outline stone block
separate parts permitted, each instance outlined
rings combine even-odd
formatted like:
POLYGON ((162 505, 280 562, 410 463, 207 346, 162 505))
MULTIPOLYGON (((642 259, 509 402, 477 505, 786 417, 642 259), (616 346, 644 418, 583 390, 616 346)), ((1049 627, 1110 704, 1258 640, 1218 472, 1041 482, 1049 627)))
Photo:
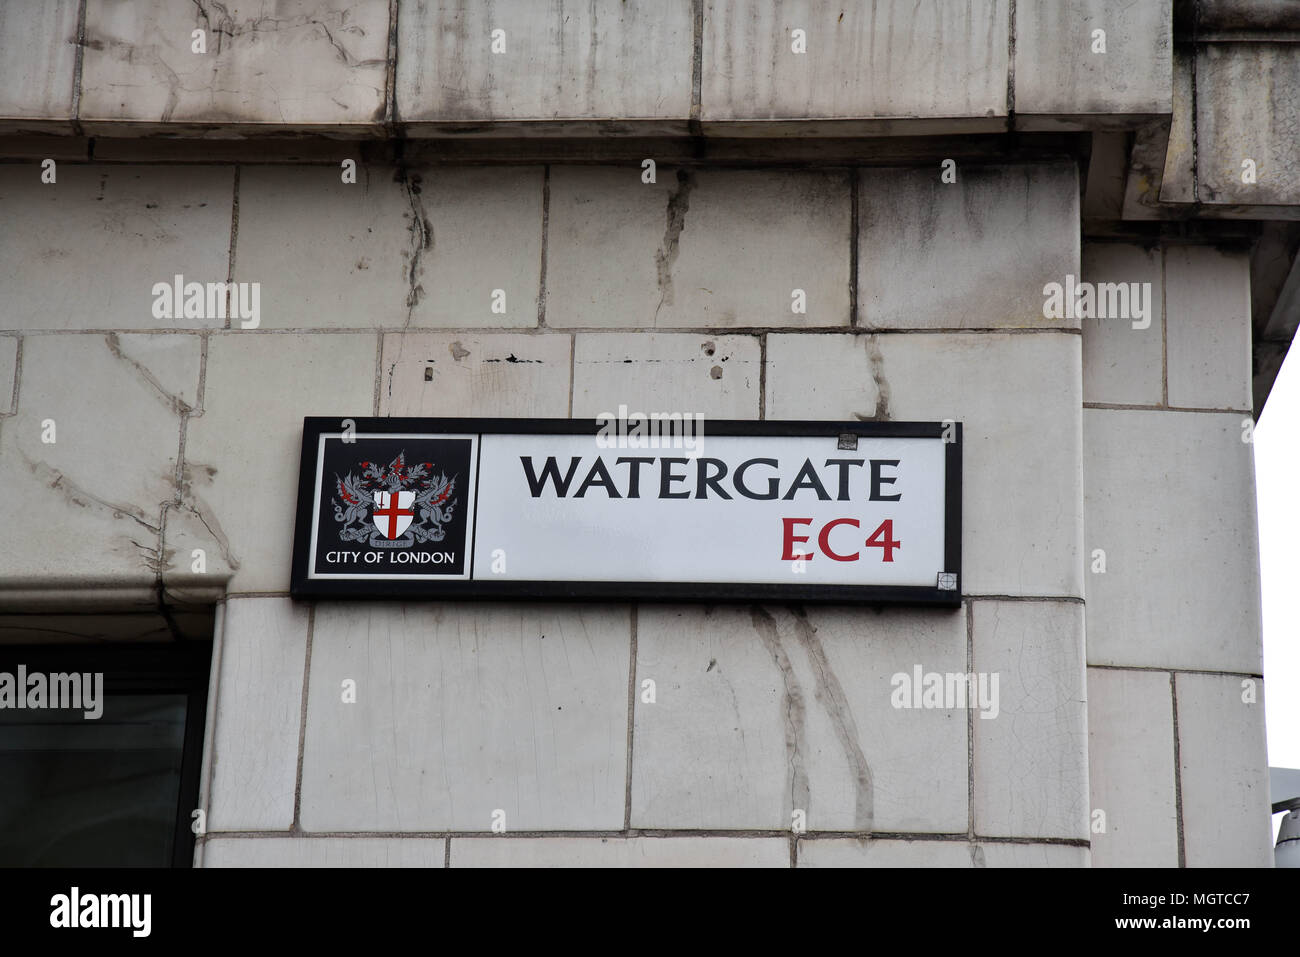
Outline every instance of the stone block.
POLYGON ((450 867, 570 868, 577 867, 624 868, 790 867, 790 842, 783 838, 681 837, 615 837, 497 838, 452 838, 450 867))
POLYGON ((201 867, 275 868, 440 868, 444 866, 446 842, 445 838, 367 838, 361 837, 329 838, 303 837, 227 838, 213 836, 201 848, 201 867))
POLYGON ((409 170, 399 173, 388 167, 358 168, 356 184, 343 184, 339 167, 256 167, 241 172, 239 227, 235 271, 237 280, 262 282, 263 327, 276 328, 536 327, 541 261, 542 171, 536 167, 496 167, 409 170), (305 242, 286 241, 286 235, 305 237, 305 242), (495 296, 506 311, 493 312, 495 296))
POLYGON ((380 379, 380 414, 387 416, 441 416, 564 417, 568 416, 572 336, 560 333, 536 335, 514 334, 409 333, 384 335, 380 379))
POLYGON ((799 840, 797 866, 801 868, 968 868, 972 866, 972 847, 964 841, 888 840, 861 840, 850 838, 799 840))
POLYGON ((997 0, 976 0, 962 5, 905 3, 900 0, 885 0, 866 6, 835 4, 821 0, 799 0, 775 6, 738 0, 705 0, 703 26, 701 115, 706 133, 766 132, 794 121, 818 120, 818 132, 929 132, 1001 130, 1006 124, 1009 38, 1008 3, 997 0), (797 51, 802 38, 805 52, 797 51))
POLYGON ((959 709, 917 709, 894 707, 895 674, 911 677, 918 663, 925 671, 965 672, 966 623, 963 612, 899 609, 886 616, 865 609, 817 608, 795 612, 763 607, 692 608, 644 606, 638 611, 636 683, 655 682, 655 703, 637 700, 633 750, 632 827, 650 828, 790 829, 801 809, 807 830, 965 832, 968 818, 966 711, 959 709))
POLYGON ((376 339, 375 335, 330 334, 275 335, 237 330, 212 336, 208 348, 203 415, 190 421, 186 446, 184 507, 202 518, 207 535, 200 538, 198 526, 189 524, 179 539, 168 541, 184 557, 194 547, 203 547, 233 570, 231 591, 288 591, 301 451, 302 418, 309 415, 365 416, 374 406, 376 339))
POLYGON ((767 346, 767 419, 811 418, 916 421, 956 420, 963 423, 963 560, 966 594, 1080 596, 1082 591, 1080 552, 1081 520, 1079 411, 1081 402, 1078 336, 1067 335, 951 334, 949 335, 769 335, 767 346))
POLYGON ((1187 867, 1271 867, 1274 858, 1269 809, 1270 804, 1262 680, 1237 676, 1178 673, 1176 679, 1181 791, 1187 867), (1244 701, 1253 692, 1254 702, 1244 701))
POLYGON ((573 415, 583 417, 607 413, 617 415, 621 404, 627 405, 629 413, 665 412, 700 413, 712 418, 757 419, 761 402, 760 383, 761 359, 758 339, 748 336, 630 333, 626 334, 578 334, 575 339, 573 415))
POLYGON ((1044 317, 1048 283, 1066 284, 1068 275, 1079 276, 1079 200, 1076 169, 1072 163, 1046 162, 1037 165, 959 166, 955 183, 943 183, 941 168, 870 168, 859 171, 858 325, 873 329, 1002 328, 1060 329, 1077 328, 1078 320, 1044 317))
POLYGON ((1105 813, 1105 831, 1091 834, 1093 866, 1101 867, 1178 867, 1178 819, 1176 801, 1172 691, 1169 673, 1098 668, 1088 668, 1089 769, 1092 810, 1105 813))
POLYGON ((975 833, 982 836, 1089 839, 1088 755, 1084 663, 1083 605, 1077 603, 980 601, 973 604, 974 672, 998 677, 997 716, 987 720, 982 712, 974 721, 975 833))
POLYGON ((159 535, 163 506, 174 498, 176 462, 181 437, 181 410, 198 385, 200 358, 199 337, 175 335, 109 335, 46 335, 25 337, 18 409, 0 434, 0 486, 24 505, 9 516, 6 532, 11 547, 0 549, 0 577, 11 587, 154 587, 159 569, 159 535))
POLYGON ((586 3, 562 0, 544 7, 525 0, 502 0, 487 6, 448 3, 443 0, 402 2, 398 22, 396 97, 398 119, 414 133, 478 134, 541 125, 543 129, 601 122, 601 132, 684 132, 691 111, 693 13, 690 0, 664 0, 651 8, 609 0, 586 3))
POLYGON ((1196 86, 1197 184, 1199 201, 1209 204, 1272 205, 1300 205, 1300 165, 1296 159, 1297 132, 1300 128, 1300 47, 1293 43, 1259 43, 1209 43, 1198 46, 1195 79, 1196 86), (1245 160, 1253 160, 1255 183, 1243 182, 1245 160))
POLYGON ((630 615, 628 607, 499 604, 332 604, 316 608, 301 799, 301 827, 307 831, 490 831, 497 819, 510 831, 622 829, 624 818, 627 754, 630 615), (341 689, 348 678, 356 682, 356 703, 343 703, 341 689))
POLYGON ((16 234, 30 236, 30 241, 0 243, 0 274, 6 275, 6 300, 0 326, 20 330, 221 328, 223 318, 155 318, 153 285, 172 282, 181 273, 186 282, 223 282, 227 279, 234 175, 232 168, 200 167, 88 166, 66 164, 58 168, 55 184, 41 184, 38 165, 0 166, 0 208, 16 234))
POLYGON ((1243 442, 1242 415, 1228 414, 1084 409, 1084 440, 1089 664, 1261 673, 1261 612, 1252 446, 1243 442))
POLYGON ((1171 113, 1172 5, 1163 3, 1133 3, 1122 0, 1021 0, 1016 4, 1015 99, 1017 126, 1022 129, 1089 128, 1098 124, 1119 125, 1127 114, 1138 120, 1150 115, 1171 113))
POLYGON ((77 0, 47 0, 41 3, 0 4, 0 132, 71 132, 79 7, 77 0))
POLYGON ((1157 406, 1163 403, 1164 338, 1163 267, 1160 250, 1147 250, 1131 244, 1092 243, 1083 246, 1081 280, 1092 285, 1098 299, 1106 299, 1106 317, 1081 320, 1083 357, 1083 397, 1085 402, 1157 406), (1119 310, 1124 315, 1112 315, 1112 297, 1119 310), (1146 313, 1143 317, 1134 306, 1140 302, 1146 313), (1117 286, 1114 296, 1103 285, 1117 286))
POLYGON ((309 610, 284 598, 233 599, 227 603, 220 649, 220 668, 207 822, 208 831, 288 830, 293 820, 309 610))
POLYGON ((1246 252, 1226 252, 1199 246, 1174 246, 1166 249, 1167 341, 1169 404, 1176 407, 1251 410, 1252 344, 1251 325, 1250 258, 1246 252))
POLYGON ((80 114, 82 126, 93 135, 110 135, 128 127, 133 132, 151 132, 181 125, 250 130, 379 129, 385 117, 385 80, 388 50, 389 4, 383 0, 282 0, 270 12, 263 4, 240 0, 219 4, 180 4, 162 0, 86 0, 86 43, 81 76, 80 114), (204 52, 195 52, 194 30, 203 30, 204 52))
POLYGON ((554 327, 664 327, 847 326, 849 319, 851 190, 848 173, 840 171, 694 170, 658 168, 655 184, 642 184, 637 166, 621 169, 553 169, 548 229, 546 325, 554 327))

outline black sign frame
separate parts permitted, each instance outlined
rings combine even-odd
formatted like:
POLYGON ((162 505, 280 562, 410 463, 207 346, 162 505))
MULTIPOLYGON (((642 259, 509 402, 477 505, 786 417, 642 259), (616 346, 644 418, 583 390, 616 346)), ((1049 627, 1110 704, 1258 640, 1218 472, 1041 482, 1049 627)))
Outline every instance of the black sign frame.
MULTIPOLYGON (((604 426, 593 418, 358 417, 308 417, 304 419, 290 595, 296 599, 538 600, 557 601, 780 602, 859 604, 897 604, 956 607, 962 603, 962 422, 880 422, 793 420, 707 420, 707 436, 821 437, 833 440, 845 435, 876 438, 950 438, 945 444, 944 550, 946 571, 956 573, 955 587, 919 586, 631 581, 625 582, 451 579, 444 581, 390 579, 309 579, 314 500, 321 477, 315 473, 320 434, 341 432, 348 426, 358 435, 409 434, 500 434, 597 435, 604 426)), ((478 504, 476 494, 469 533, 472 537, 478 504)))

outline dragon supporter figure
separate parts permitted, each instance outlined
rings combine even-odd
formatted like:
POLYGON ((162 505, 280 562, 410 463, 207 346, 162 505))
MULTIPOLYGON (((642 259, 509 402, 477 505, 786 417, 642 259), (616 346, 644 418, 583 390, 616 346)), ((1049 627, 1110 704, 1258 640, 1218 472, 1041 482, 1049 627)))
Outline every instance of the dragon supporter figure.
POLYGON ((393 548, 411 547, 414 543, 442 542, 446 533, 444 527, 452 518, 458 501, 452 498, 457 478, 434 472, 433 462, 426 462, 407 465, 404 450, 388 465, 364 461, 359 463, 360 473, 350 472, 344 477, 335 476, 338 496, 332 499, 335 520, 341 524, 339 535, 343 542, 368 542, 373 547, 393 548), (404 532, 399 536, 385 533, 375 511, 411 518, 409 525, 403 522, 404 532))

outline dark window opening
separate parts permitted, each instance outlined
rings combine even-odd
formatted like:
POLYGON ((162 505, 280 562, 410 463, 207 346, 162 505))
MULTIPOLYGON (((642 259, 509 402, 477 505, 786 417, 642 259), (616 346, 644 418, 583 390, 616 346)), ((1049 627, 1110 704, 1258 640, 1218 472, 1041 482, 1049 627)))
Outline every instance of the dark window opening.
POLYGON ((32 675, 91 675, 81 704, 90 704, 92 676, 102 673, 102 715, 88 718, 85 707, 54 709, 53 686, 47 678, 45 708, 16 707, 13 699, 0 699, 0 867, 190 867, 196 838, 191 828, 198 795, 212 643, 187 641, 163 645, 99 645, 23 646, 0 645, 0 682, 34 702, 32 675), (28 688, 16 687, 21 668, 28 688))

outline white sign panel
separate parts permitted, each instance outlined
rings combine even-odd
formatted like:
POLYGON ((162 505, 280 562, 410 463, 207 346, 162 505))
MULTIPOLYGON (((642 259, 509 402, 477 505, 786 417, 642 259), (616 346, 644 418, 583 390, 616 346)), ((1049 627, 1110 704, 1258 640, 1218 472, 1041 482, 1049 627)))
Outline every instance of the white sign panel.
POLYGON ((954 604, 960 601, 960 425, 956 423, 704 422, 702 434, 616 437, 591 420, 359 419, 347 430, 336 420, 308 419, 306 426, 293 586, 303 596, 511 597, 914 601, 954 604))

